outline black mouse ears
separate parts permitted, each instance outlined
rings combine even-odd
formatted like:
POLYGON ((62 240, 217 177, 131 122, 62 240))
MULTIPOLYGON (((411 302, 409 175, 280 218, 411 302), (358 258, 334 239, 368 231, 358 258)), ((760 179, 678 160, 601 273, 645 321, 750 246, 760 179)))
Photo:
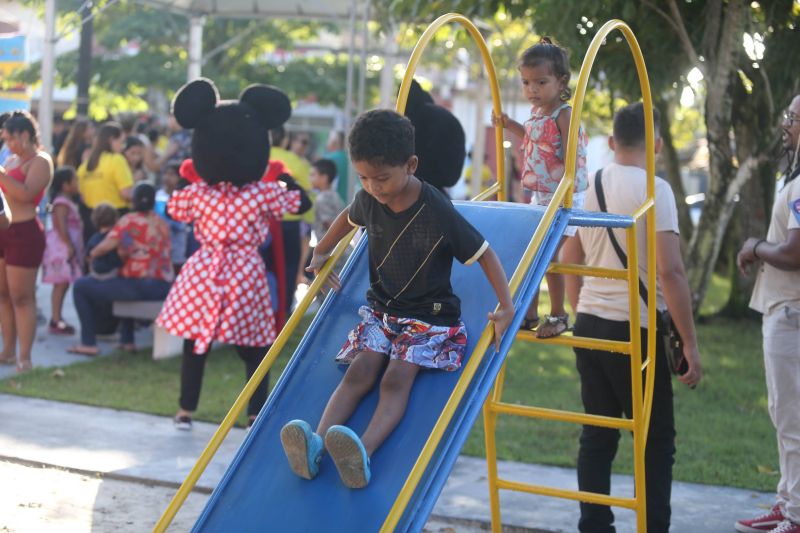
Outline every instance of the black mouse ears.
POLYGON ((183 127, 189 129, 195 128, 200 121, 214 110, 219 100, 219 94, 216 87, 211 80, 204 78, 199 78, 186 84, 177 91, 172 103, 172 113, 179 124, 183 127))
POLYGON ((273 86, 259 84, 255 84, 247 87, 240 95, 240 102, 249 105, 255 112, 259 121, 268 129, 273 129, 283 124, 290 118, 292 110, 290 101, 287 95, 279 89, 273 86))
MULTIPOLYGON (((220 102, 218 90, 211 80, 204 78, 199 78, 182 86, 176 94, 172 103, 172 112, 176 120, 182 127, 190 129, 197 127, 201 120, 211 114, 220 102)), ((254 114, 256 120, 269 130, 285 123, 291 115, 291 103, 287 95, 277 88, 271 86, 255 84, 246 88, 240 95, 240 102, 246 104, 254 114)))
POLYGON ((413 111, 422 110, 426 104, 434 105, 435 103, 433 99, 429 93, 425 91, 415 79, 412 80, 407 101, 407 108, 413 111))

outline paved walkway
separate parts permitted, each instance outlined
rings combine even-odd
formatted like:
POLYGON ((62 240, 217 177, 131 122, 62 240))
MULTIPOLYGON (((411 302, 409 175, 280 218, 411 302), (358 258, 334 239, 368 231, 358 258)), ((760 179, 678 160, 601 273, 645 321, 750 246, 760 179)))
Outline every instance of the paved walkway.
MULTIPOLYGON (((176 432, 169 418, 123 411, 0 394, 0 460, 14 465, 13 476, 42 475, 40 466, 64 469, 100 485, 92 488, 90 504, 96 506, 84 528, 72 523, 61 531, 142 531, 143 524, 118 520, 104 488, 125 484, 130 494, 142 494, 141 499, 149 502, 144 530, 151 527, 177 484, 183 480, 215 430, 214 425, 197 422, 191 432, 176 432), (160 493, 162 499, 145 498, 160 493)), ((673 532, 712 533, 731 531, 734 520, 770 506, 772 495, 745 490, 676 482, 673 486, 673 532)), ((474 531, 489 521, 485 463, 481 458, 460 457, 434 510, 434 516, 451 524, 441 530, 474 531)), ((577 502, 502 491, 501 496, 502 521, 512 530, 566 532, 576 532, 577 502)), ((244 430, 234 428, 198 484, 200 491, 193 494, 177 530, 185 530, 201 510, 206 495, 217 483, 244 437, 244 430)), ((45 513, 39 505, 28 505, 25 494, 0 497, 0 531, 25 531, 21 528, 8 527, 2 522, 15 513, 37 513, 51 522, 56 516, 72 514, 78 493, 70 494, 69 490, 42 504, 54 506, 45 513)), ((565 488, 576 488, 575 470, 502 461, 499 466, 500 477, 565 488)), ((62 366, 86 359, 64 353, 78 339, 47 336, 46 326, 40 326, 33 357, 36 366, 62 366)), ((618 532, 634 532, 635 516, 630 511, 616 510, 618 532)), ((613 490, 616 495, 627 496, 633 493, 632 477, 613 476, 613 490)), ((39 305, 49 301, 48 286, 40 286, 39 305)), ((144 347, 148 340, 148 329, 137 333, 137 342, 144 347)), ((65 308, 67 320, 78 326, 71 304, 65 308)), ((0 378, 14 374, 13 368, 0 367, 0 378)), ((112 348, 106 343, 103 347, 108 353, 112 348)))

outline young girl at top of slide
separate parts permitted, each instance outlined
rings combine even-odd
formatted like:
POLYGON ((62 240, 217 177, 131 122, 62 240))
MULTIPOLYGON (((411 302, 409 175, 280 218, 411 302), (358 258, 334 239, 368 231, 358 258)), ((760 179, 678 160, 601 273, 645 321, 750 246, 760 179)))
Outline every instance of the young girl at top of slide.
MULTIPOLYGON (((533 192, 531 204, 545 206, 549 204, 564 174, 565 168, 564 159, 565 141, 568 137, 572 107, 567 103, 571 95, 568 85, 570 78, 568 55, 566 50, 545 37, 539 43, 526 49, 521 56, 518 67, 524 96, 532 105, 530 118, 522 124, 513 120, 505 114, 493 117, 493 125, 500 124, 514 135, 523 140, 522 146, 524 161, 522 176, 523 186, 533 192)), ((569 328, 569 318, 564 307, 565 284, 563 275, 548 272, 546 276, 551 303, 551 312, 540 326, 538 312, 538 293, 529 310, 522 328, 536 330, 537 337, 544 338, 558 336, 569 328)), ((573 207, 579 209, 583 207, 585 192, 588 186, 586 163, 586 150, 587 140, 584 132, 580 129, 573 199, 573 207)), ((565 237, 574 236, 576 228, 568 225, 565 237)))

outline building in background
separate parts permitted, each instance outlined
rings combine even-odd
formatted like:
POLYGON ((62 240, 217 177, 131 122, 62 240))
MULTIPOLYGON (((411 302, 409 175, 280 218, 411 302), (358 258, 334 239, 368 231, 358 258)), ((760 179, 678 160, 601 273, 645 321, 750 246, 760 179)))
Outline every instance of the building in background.
POLYGON ((0 113, 18 109, 30 109, 30 103, 28 87, 22 84, 9 81, 13 75, 25 67, 25 47, 26 41, 25 36, 18 33, 13 25, 6 25, 0 28, 0 113), (8 32, 2 32, 2 29, 12 30, 8 32))

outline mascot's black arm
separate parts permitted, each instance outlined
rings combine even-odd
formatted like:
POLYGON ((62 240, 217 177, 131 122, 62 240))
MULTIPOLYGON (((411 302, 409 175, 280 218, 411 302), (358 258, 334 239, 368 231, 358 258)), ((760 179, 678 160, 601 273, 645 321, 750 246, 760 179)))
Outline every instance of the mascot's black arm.
POLYGON ((302 214, 308 211, 312 206, 311 200, 305 190, 300 186, 297 183, 289 174, 284 173, 278 176, 277 180, 284 183, 288 191, 299 191, 300 193, 301 200, 299 208, 296 214, 302 214))

